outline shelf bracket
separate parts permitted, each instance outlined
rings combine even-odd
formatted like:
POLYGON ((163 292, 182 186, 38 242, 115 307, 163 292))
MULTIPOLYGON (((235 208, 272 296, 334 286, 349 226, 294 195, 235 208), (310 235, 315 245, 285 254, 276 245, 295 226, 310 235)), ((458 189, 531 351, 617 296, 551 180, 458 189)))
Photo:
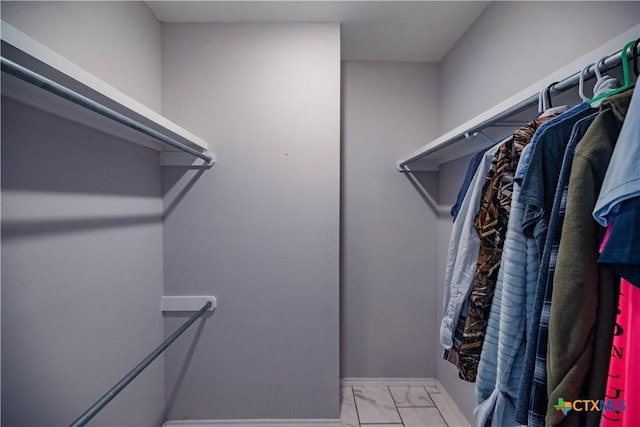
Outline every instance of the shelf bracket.
POLYGON ((173 166, 178 167, 201 168, 210 168, 215 164, 216 160, 215 154, 209 152, 205 152, 212 160, 208 162, 200 158, 196 158, 187 153, 170 151, 164 151, 159 153, 159 160, 160 166, 167 167, 171 167, 173 166))

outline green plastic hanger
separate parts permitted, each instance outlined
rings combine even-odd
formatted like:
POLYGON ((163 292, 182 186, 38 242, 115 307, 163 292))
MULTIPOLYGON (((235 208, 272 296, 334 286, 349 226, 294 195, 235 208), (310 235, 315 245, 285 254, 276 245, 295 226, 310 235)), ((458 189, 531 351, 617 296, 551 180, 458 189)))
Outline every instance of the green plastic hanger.
POLYGON ((600 95, 590 100, 589 103, 593 105, 595 103, 603 99, 624 91, 632 86, 630 75, 630 71, 628 59, 628 51, 633 48, 635 41, 631 41, 624 46, 621 52, 621 59, 623 70, 624 84, 620 87, 612 90, 606 93, 600 95))

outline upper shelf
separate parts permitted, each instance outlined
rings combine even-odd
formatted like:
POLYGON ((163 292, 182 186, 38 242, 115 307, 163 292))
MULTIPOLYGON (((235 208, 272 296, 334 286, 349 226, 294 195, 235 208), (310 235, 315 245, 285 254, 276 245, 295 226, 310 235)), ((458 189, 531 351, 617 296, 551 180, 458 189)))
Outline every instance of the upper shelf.
POLYGON ((215 155, 209 151, 208 143, 108 84, 5 22, 1 21, 2 56, 7 59, 108 109, 124 117, 125 121, 135 122, 149 129, 148 133, 161 135, 162 139, 176 141, 200 154, 213 158, 210 163, 183 152, 152 136, 118 123, 100 114, 40 88, 5 72, 2 73, 2 95, 6 97, 125 140, 136 143, 160 152, 160 164, 164 166, 209 166, 215 162, 215 155))
MULTIPOLYGON (((434 171, 439 169, 439 165, 477 151, 493 143, 489 138, 483 138, 479 135, 474 137, 476 132, 492 128, 489 132, 492 139, 496 141, 508 136, 520 123, 528 121, 533 117, 530 109, 537 104, 538 94, 553 82, 563 82, 554 86, 552 93, 559 93, 577 85, 577 73, 588 65, 596 62, 600 59, 620 50, 626 43, 640 36, 640 25, 637 25, 609 41, 601 46, 519 92, 422 147, 407 157, 397 162, 397 169, 403 172, 434 171)), ((616 60, 619 65, 619 59, 614 57, 610 61, 613 66, 616 60)), ((587 77, 593 76, 594 72, 590 69, 587 77)))

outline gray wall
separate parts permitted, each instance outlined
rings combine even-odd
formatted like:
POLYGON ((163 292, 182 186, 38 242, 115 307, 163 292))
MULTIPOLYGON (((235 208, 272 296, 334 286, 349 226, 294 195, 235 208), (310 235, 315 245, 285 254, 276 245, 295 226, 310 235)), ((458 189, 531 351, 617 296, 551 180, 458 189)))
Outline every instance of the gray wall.
MULTIPOLYGON (((441 66, 441 133, 451 129, 604 43, 640 22, 640 2, 492 2, 446 57, 441 66), (523 59, 521 52, 528 52, 530 59, 523 59), (523 25, 523 23, 541 23, 537 25, 523 25)), ((473 420, 473 410, 475 406, 474 385, 459 380, 455 368, 441 359, 441 347, 437 345, 437 376, 468 419, 473 420)), ((468 157, 442 165, 439 177, 440 203, 452 205, 467 168, 468 157)), ((438 283, 443 283, 446 255, 451 227, 450 218, 441 218, 438 222, 439 243, 438 274, 438 283)), ((440 286, 438 298, 440 308, 443 291, 440 286)))
MULTIPOLYGON (((339 353, 339 303, 338 274, 339 238, 340 49, 339 25, 331 24, 289 24, 259 25, 181 24, 163 26, 163 109, 167 116, 214 143, 220 162, 204 173, 172 167, 162 171, 165 208, 165 291, 166 295, 213 294, 219 298, 219 309, 198 329, 189 332, 184 343, 169 350, 166 357, 166 390, 169 419, 338 418, 339 353)), ((173 329, 182 318, 167 318, 166 331, 173 329)))
MULTIPOLYGON (((157 154, 2 98, 2 420, 2 425, 39 426, 67 425, 165 338, 159 303, 163 291, 161 178, 157 154)), ((154 109, 161 110, 161 27, 143 2, 68 2, 2 2, 2 18, 82 67, 154 109)), ((93 425, 158 426, 164 418, 164 357, 160 357, 96 418, 93 425)))
POLYGON ((152 109, 160 112, 161 106, 161 25, 144 2, 130 1, 121 2, 77 1, 64 2, 52 1, 2 1, 2 19, 113 86, 152 109))
POLYGON ((442 131, 446 132, 476 115, 585 54, 640 22, 640 2, 625 1, 621 2, 610 1, 598 2, 562 1, 542 2, 499 1, 491 3, 445 58, 441 64, 442 79, 442 131))
MULTIPOLYGON (((344 62, 343 69, 342 209, 341 256, 341 377, 405 377, 422 378, 435 376, 433 343, 436 338, 437 313, 436 288, 437 228, 433 227, 435 215, 404 175, 394 169, 395 161, 438 134, 438 65, 426 64, 360 62, 344 62)), ((421 178, 435 195, 435 173, 423 173, 421 178)))
MULTIPOLYGON (((105 392, 163 339, 164 331, 159 304, 162 293, 162 205, 158 154, 6 99, 2 97, 2 372, 2 426, 66 426, 105 392)), ((158 426, 163 419, 164 366, 161 359, 153 364, 95 418, 92 426, 158 426)))

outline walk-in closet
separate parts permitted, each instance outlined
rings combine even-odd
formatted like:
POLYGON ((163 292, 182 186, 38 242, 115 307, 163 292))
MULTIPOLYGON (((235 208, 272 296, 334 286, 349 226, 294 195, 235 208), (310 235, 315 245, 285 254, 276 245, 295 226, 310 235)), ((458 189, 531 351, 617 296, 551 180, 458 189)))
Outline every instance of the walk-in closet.
POLYGON ((640 2, 624 1, 11 1, 0 1, 1 67, 0 424, 4 427, 465 427, 557 426, 632 427, 640 425, 640 330, 640 94, 635 85, 639 74, 640 2))

